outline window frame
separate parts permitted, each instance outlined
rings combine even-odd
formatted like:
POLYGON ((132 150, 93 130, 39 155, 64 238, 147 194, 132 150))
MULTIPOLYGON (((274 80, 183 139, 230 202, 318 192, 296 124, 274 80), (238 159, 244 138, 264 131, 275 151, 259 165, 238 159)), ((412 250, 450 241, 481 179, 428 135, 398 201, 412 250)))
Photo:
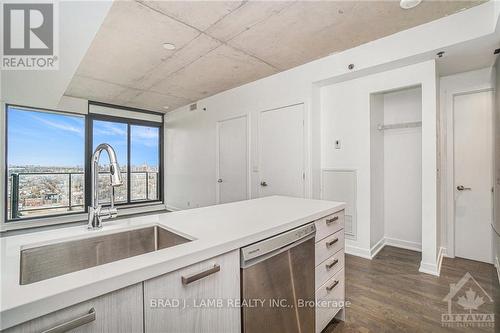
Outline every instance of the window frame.
POLYGON ((131 148, 130 135, 130 126, 136 125, 154 127, 158 128, 159 132, 159 146, 158 195, 158 199, 154 200, 144 200, 130 201, 130 186, 127 189, 127 203, 117 203, 116 206, 126 209, 130 208, 131 215, 142 214, 136 210, 145 207, 156 207, 152 210, 164 210, 164 188, 163 184, 164 176, 164 113, 97 102, 88 101, 88 109, 87 113, 72 112, 63 110, 58 110, 40 107, 35 107, 9 103, 2 103, 2 109, 5 111, 4 116, 3 154, 4 164, 4 185, 2 203, 5 207, 3 216, 4 220, 1 224, 0 232, 15 229, 19 229, 37 227, 41 227, 49 225, 86 221, 90 202, 91 192, 90 190, 91 178, 90 174, 91 168, 90 164, 93 151, 93 145, 92 126, 93 120, 98 120, 118 122, 127 124, 127 149, 128 153, 127 162, 127 181, 129 186, 130 184, 130 152, 131 148), (7 204, 8 196, 8 172, 9 168, 8 153, 9 148, 8 137, 8 113, 9 108, 16 108, 28 111, 49 113, 80 117, 84 118, 84 173, 85 195, 84 210, 78 211, 68 212, 14 219, 10 218, 7 204), (90 104, 143 113, 152 114, 161 116, 161 123, 157 122, 123 117, 102 115, 103 114, 90 113, 90 104))
MULTIPOLYGON (((115 206, 131 207, 142 204, 152 204, 163 203, 163 188, 162 184, 163 178, 163 133, 164 119, 162 113, 162 122, 160 123, 143 120, 128 118, 98 114, 89 112, 88 114, 87 131, 89 135, 86 135, 86 143, 85 147, 88 149, 87 156, 89 156, 89 161, 86 165, 86 173, 87 175, 87 167, 89 176, 91 171, 90 161, 93 151, 93 124, 94 120, 127 124, 127 202, 115 203, 115 206), (159 132, 158 139, 159 154, 158 159, 159 163, 158 180, 158 199, 154 200, 131 200, 131 189, 130 185, 131 181, 131 167, 130 163, 131 157, 131 126, 145 126, 158 128, 159 132)), ((91 199, 91 191, 86 191, 86 202, 90 203, 91 199)), ((131 108, 127 108, 106 104, 106 106, 118 109, 122 109, 131 110, 131 108)), ((86 177, 86 188, 90 188, 92 180, 88 177, 86 177)), ((132 110, 136 112, 142 112, 135 109, 132 110)), ((95 104, 95 102, 89 103, 89 108, 91 104, 95 104)), ((97 105, 103 105, 101 102, 97 105)))

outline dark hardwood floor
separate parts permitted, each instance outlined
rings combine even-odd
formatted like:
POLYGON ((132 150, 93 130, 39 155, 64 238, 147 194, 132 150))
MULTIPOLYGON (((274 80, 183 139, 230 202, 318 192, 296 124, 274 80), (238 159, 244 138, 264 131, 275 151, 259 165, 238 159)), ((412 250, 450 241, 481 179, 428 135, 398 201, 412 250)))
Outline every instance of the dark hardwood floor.
POLYGON ((440 278, 418 272, 421 255, 417 252, 387 246, 372 260, 346 255, 346 297, 351 303, 346 312, 346 322, 332 322, 323 332, 329 333, 346 332, 500 332, 500 290, 496 270, 493 265, 458 258, 452 259, 446 257, 443 261, 440 278), (457 284, 468 271, 484 290, 484 292, 477 287, 472 279, 468 279, 466 284, 458 291, 452 302, 452 313, 495 313, 496 328, 484 327, 443 327, 440 315, 448 313, 448 304, 444 299, 450 291, 450 284, 457 284), (469 297, 464 296, 469 289, 477 293, 469 293, 469 297), (462 294, 461 304, 456 303, 462 294), (470 309, 477 306, 478 310, 470 309), (469 306, 468 310, 462 305, 469 306))

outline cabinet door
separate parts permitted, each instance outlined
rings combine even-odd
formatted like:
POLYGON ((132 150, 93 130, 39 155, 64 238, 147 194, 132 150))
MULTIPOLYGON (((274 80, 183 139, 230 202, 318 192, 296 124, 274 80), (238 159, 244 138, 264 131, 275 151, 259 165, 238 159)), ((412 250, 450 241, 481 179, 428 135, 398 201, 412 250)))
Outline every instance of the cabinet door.
POLYGON ((170 332, 175 333, 184 333, 203 332, 232 333, 240 331, 240 308, 229 303, 233 300, 240 300, 240 274, 239 251, 237 250, 187 267, 144 282, 144 298, 145 332, 150 333, 170 332))
POLYGON ((55 332, 88 333, 127 332, 134 333, 143 332, 143 307, 142 282, 81 303, 65 308, 8 329, 2 332, 7 333, 55 332))

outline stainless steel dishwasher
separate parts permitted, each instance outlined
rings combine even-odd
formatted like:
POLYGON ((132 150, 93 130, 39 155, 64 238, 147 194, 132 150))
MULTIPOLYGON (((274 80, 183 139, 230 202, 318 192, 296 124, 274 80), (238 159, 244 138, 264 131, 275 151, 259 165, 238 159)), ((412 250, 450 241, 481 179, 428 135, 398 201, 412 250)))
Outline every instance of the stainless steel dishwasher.
POLYGON ((242 309, 242 329, 244 333, 264 333, 269 332, 306 333, 315 332, 315 309, 310 302, 314 302, 315 282, 315 224, 310 224, 248 246, 241 249, 242 309))

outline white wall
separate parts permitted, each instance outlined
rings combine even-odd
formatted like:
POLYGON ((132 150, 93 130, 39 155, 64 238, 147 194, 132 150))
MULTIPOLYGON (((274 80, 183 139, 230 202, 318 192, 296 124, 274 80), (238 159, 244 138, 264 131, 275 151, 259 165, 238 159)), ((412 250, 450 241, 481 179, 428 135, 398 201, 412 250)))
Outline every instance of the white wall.
MULTIPOLYGON (((383 132, 384 142, 384 192, 385 238, 393 244, 398 244, 416 249, 421 248, 422 230, 422 137, 421 128, 408 128, 387 130, 383 132)), ((384 94, 384 120, 386 124, 400 123, 421 121, 422 107, 421 89, 419 87, 384 94)))
POLYGON ((371 201, 370 226, 370 249, 373 249, 379 242, 383 241, 385 230, 384 226, 385 222, 384 204, 385 188, 385 181, 384 162, 385 156, 384 133, 378 130, 378 126, 384 123, 384 94, 371 94, 370 113, 370 176, 371 185, 370 192, 371 201))
MULTIPOLYGON (((206 108, 206 111, 178 111, 167 115, 167 182, 166 187, 167 207, 180 209, 215 204, 216 200, 215 145, 216 141, 215 132, 217 121, 242 114, 248 114, 250 119, 251 163, 250 177, 252 186, 251 193, 255 198, 258 187, 258 113, 269 108, 303 102, 306 110, 306 135, 309 139, 307 151, 308 159, 306 177, 309 190, 306 195, 312 197, 311 166, 311 145, 320 145, 320 168, 358 169, 357 198, 357 239, 347 241, 347 248, 352 253, 370 257, 370 223, 370 94, 385 91, 420 85, 422 86, 422 119, 424 124, 422 130, 423 168, 422 172, 423 194, 422 217, 425 222, 421 233, 428 236, 423 242, 423 271, 437 274, 436 187, 436 107, 436 63, 432 60, 323 87, 316 91, 311 75, 318 77, 317 70, 321 63, 315 62, 220 94, 199 102, 198 109, 206 108), (343 149, 335 150, 333 146, 334 139, 341 139, 343 149), (311 142, 311 132, 321 133, 319 142, 311 142), (322 106, 318 116, 311 109, 311 105, 322 106), (321 102, 312 99, 319 96, 321 102), (317 120, 311 124, 311 118, 317 120), (330 112, 334 109, 340 112, 330 112)), ((321 77, 327 72, 323 71, 321 77)))
MULTIPOLYGON (((172 154, 167 174, 167 199, 169 206, 183 209, 188 207, 188 197, 191 207, 215 204, 215 187, 213 183, 215 176, 215 122, 236 115, 247 114, 254 119, 256 112, 304 102, 306 117, 307 146, 306 195, 320 198, 320 170, 321 166, 320 145, 320 133, 311 129, 319 127, 321 122, 320 115, 319 94, 320 86, 350 79, 434 58, 437 51, 493 34, 499 14, 493 12, 494 4, 489 2, 465 11, 332 55, 286 71, 198 101, 198 110, 207 109, 207 111, 190 112, 187 106, 168 113, 168 126, 173 130, 166 136, 177 143, 166 143, 170 149, 167 155, 172 154), (185 123, 186 131, 191 131, 192 137, 187 138, 183 128, 185 123), (352 72, 346 68, 352 63, 356 65, 352 72), (175 136, 174 131, 179 133, 181 138, 175 136)), ((252 169, 256 168, 254 143, 256 136, 252 133, 252 169)), ((250 119, 253 133, 257 125, 256 120, 250 119)), ((252 194, 258 185, 252 176, 252 194)))
POLYGON ((391 129, 383 131, 378 130, 378 125, 421 121, 422 96, 420 87, 410 88, 371 95, 370 114, 370 165, 371 199, 370 234, 370 253, 372 257, 385 245, 391 245, 421 251, 422 227, 422 141, 421 128, 391 129))
MULTIPOLYGON (((422 271, 437 274, 437 229, 436 184, 437 154, 436 129, 437 105, 435 66, 434 60, 364 77, 323 87, 321 91, 321 116, 322 168, 352 168, 358 170, 358 190, 357 205, 358 213, 357 240, 347 240, 346 249, 356 254, 369 257, 371 249, 377 238, 371 241, 372 229, 370 215, 372 211, 371 202, 371 156, 370 152, 371 138, 370 128, 372 121, 370 117, 370 105, 374 101, 369 96, 374 93, 383 92, 421 85, 422 133, 421 147, 422 157, 422 204, 420 208, 422 216, 421 233, 426 236, 422 241, 422 271), (343 149, 334 149, 332 142, 338 139, 342 140, 343 149)), ((372 235, 380 235, 380 230, 375 230, 372 235)))
MULTIPOLYGON (((358 235, 357 240, 348 242, 348 247, 359 255, 369 255, 370 251, 370 145, 369 94, 377 89, 384 90, 422 84, 422 118, 424 125, 422 129, 422 184, 422 218, 425 222, 421 233, 427 236, 423 241, 422 271, 437 273, 437 213, 436 100, 437 88, 435 64, 433 60, 437 51, 462 44, 494 33, 498 16, 493 3, 489 2, 465 11, 312 62, 289 70, 198 101, 198 111, 190 112, 187 106, 167 114, 166 154, 167 158, 166 186, 167 206, 180 209, 216 204, 215 139, 215 122, 246 113, 250 120, 250 142, 251 164, 249 177, 251 184, 251 196, 255 198, 258 187, 258 112, 303 102, 306 116, 306 196, 320 198, 320 171, 322 167, 358 168, 358 235), (339 106, 347 112, 352 112, 353 116, 341 126, 324 117, 321 87, 349 80, 355 81, 359 77, 369 78, 373 91, 363 86, 360 92, 365 92, 339 106), (344 160, 335 162, 331 151, 335 137, 343 139, 343 148, 353 151, 344 160), (361 136, 353 141, 343 138, 350 131, 358 132, 361 136), (352 63, 356 68, 351 71, 346 68, 352 63), (411 64, 415 65, 393 70, 411 64)), ((357 91, 360 87, 353 85, 349 91, 357 91)))
POLYGON ((441 208, 442 211, 440 215, 442 222, 440 225, 440 235, 439 242, 447 256, 454 257, 454 232, 453 228, 454 220, 454 182, 453 163, 454 159, 453 152, 453 96, 458 94, 495 88, 495 68, 485 68, 483 69, 442 77, 440 79, 440 90, 439 94, 440 104, 440 140, 442 141, 440 169, 442 174, 442 180, 440 186, 440 193, 442 197, 441 208))

